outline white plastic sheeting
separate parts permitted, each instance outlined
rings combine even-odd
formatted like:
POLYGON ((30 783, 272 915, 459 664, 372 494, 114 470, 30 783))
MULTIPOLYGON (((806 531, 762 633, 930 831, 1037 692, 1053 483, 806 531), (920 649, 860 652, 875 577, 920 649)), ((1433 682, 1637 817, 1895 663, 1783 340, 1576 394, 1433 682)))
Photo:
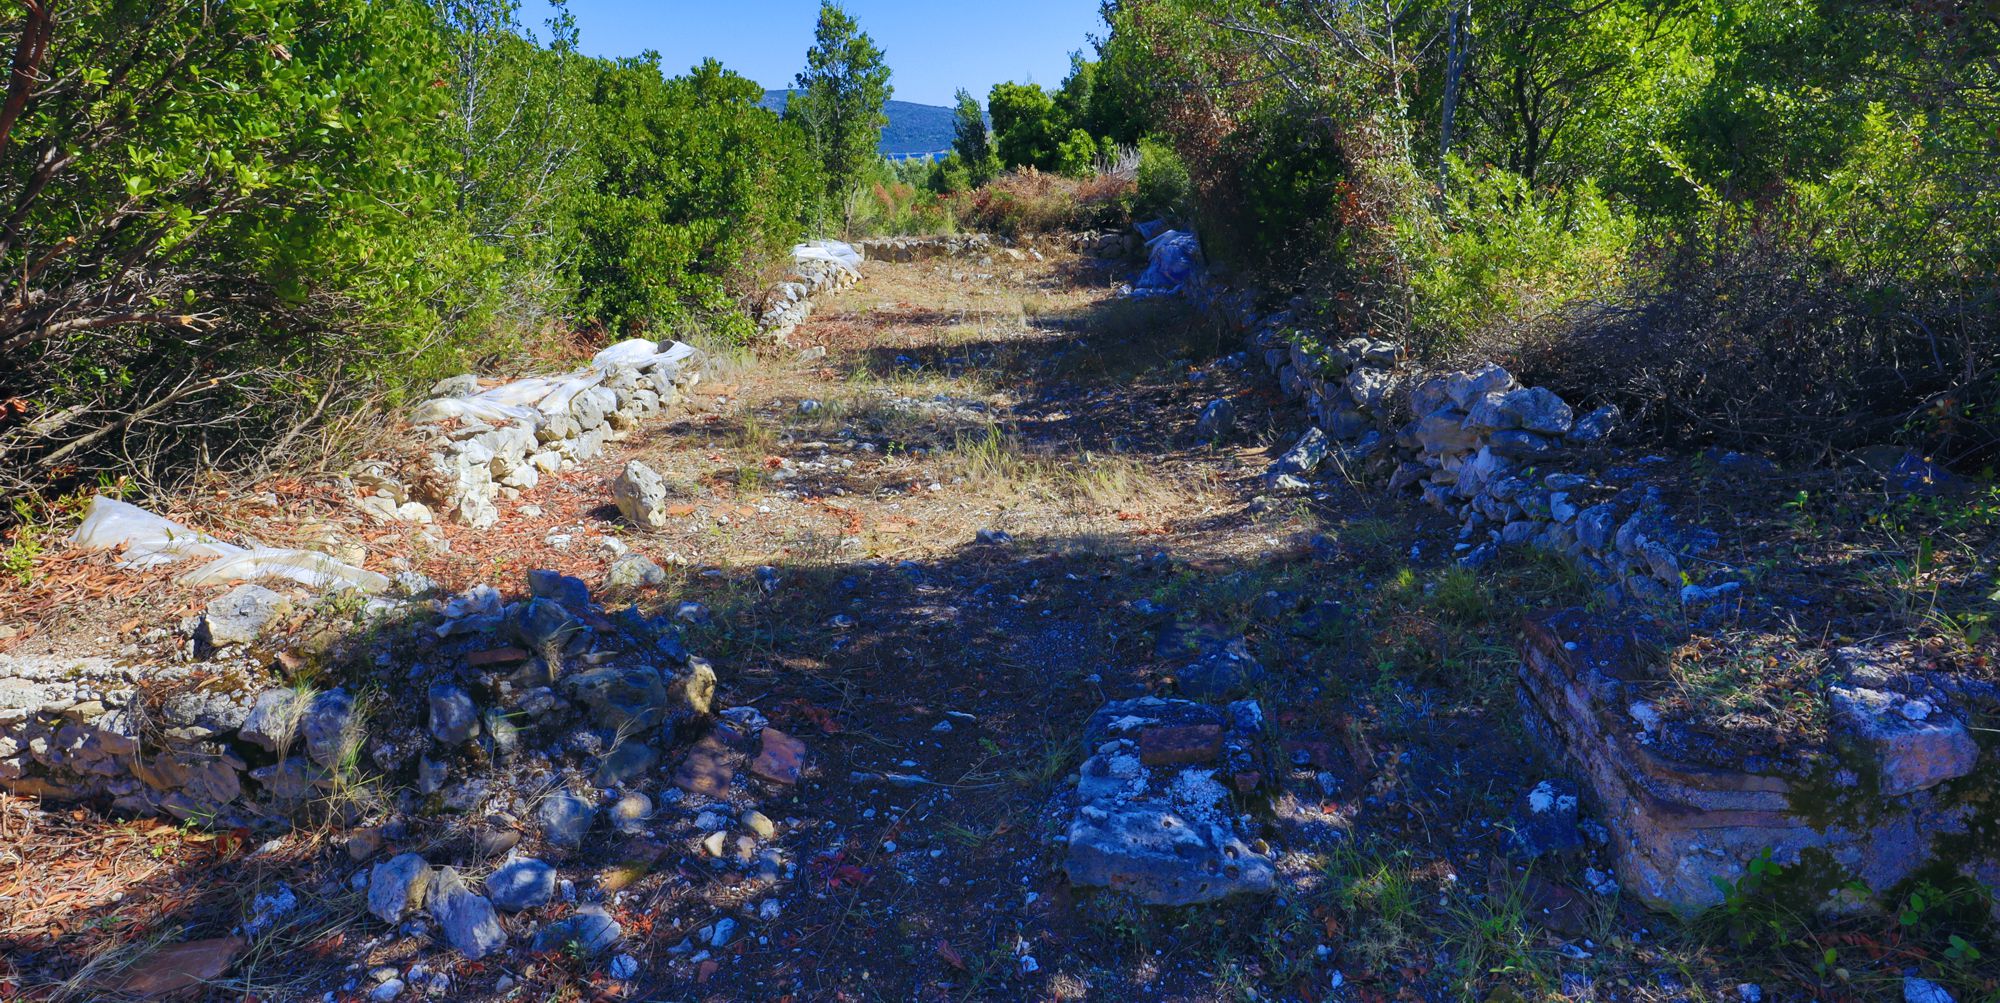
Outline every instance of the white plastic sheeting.
POLYGON ((215 558, 238 552, 242 549, 207 534, 194 531, 172 521, 125 502, 100 495, 95 497, 82 522, 72 536, 71 543, 89 549, 121 549, 121 563, 131 567, 148 567, 195 558, 215 558))
POLYGON ((211 558, 210 562, 179 577, 184 584, 201 585, 284 577, 314 590, 350 588, 371 594, 387 590, 392 582, 385 576, 346 564, 317 551, 271 548, 244 548, 193 530, 133 505, 102 495, 96 497, 71 539, 75 545, 91 549, 120 549, 121 563, 129 567, 146 567, 198 558, 211 558))
POLYGON ((859 251, 847 243, 828 239, 821 239, 795 245, 792 250, 794 263, 817 261, 831 262, 857 274, 864 258, 859 251))
POLYGON ((180 577, 180 582, 192 585, 221 584, 270 578, 285 578, 317 591, 349 588, 372 594, 387 590, 392 583, 386 576, 345 564, 317 551, 275 548, 256 548, 220 558, 180 577))
POLYGON ((543 414, 558 414, 567 412, 571 403, 577 394, 601 383, 605 377, 605 370, 593 368, 577 375, 560 380, 538 401, 537 408, 543 414))
POLYGON ((452 418, 492 425, 502 425, 522 421, 536 421, 539 412, 535 408, 503 403, 480 396, 465 398, 438 398, 423 402, 412 412, 411 420, 420 423, 437 422, 452 418))
POLYGON ((1150 261, 1131 294, 1139 297, 1174 295, 1182 293, 1199 284, 1206 270, 1198 238, 1191 231, 1165 230, 1147 240, 1150 261))

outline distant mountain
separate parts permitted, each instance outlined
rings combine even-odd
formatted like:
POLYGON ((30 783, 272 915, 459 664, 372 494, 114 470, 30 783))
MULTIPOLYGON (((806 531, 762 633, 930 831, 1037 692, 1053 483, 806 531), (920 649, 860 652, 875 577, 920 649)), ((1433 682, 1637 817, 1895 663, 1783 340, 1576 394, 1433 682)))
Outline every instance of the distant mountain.
MULTIPOLYGON (((955 134, 954 123, 955 113, 953 108, 890 100, 884 109, 890 121, 883 130, 878 149, 882 155, 895 158, 934 153, 941 154, 950 150, 955 134)), ((787 102, 790 90, 766 91, 761 103, 765 107, 782 112, 787 102)))

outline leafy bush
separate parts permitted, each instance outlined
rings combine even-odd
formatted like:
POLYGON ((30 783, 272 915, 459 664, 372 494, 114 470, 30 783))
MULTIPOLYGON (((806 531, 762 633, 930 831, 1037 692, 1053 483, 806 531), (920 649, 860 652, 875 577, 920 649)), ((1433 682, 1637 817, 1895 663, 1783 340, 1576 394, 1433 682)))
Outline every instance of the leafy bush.
POLYGON ((988 112, 992 120, 995 152, 1002 163, 1009 167, 1031 167, 1041 170, 1053 170, 1059 141, 1054 100, 1039 85, 1006 82, 994 85, 988 97, 988 112))
POLYGON ((170 486, 206 469, 248 466, 278 454, 298 466, 341 449, 320 427, 380 428, 351 418, 468 367, 573 353, 571 325, 640 330, 705 318, 746 330, 736 299, 820 210, 821 176, 798 129, 755 107, 760 89, 712 64, 668 81, 652 57, 613 64, 576 55, 571 26, 559 16, 544 46, 516 25, 510 0, 437 5, 411 0, 246 0, 224 4, 83 0, 21 8, 9 35, 26 72, 14 74, 0 122, 0 199, 13 215, 0 246, 7 287, 0 334, 0 492, 61 492, 104 471, 129 472, 147 486, 170 486))
MULTIPOLYGON (((883 176, 872 182, 857 195, 854 209, 849 214, 849 235, 854 237, 888 235, 954 233, 955 225, 951 206, 928 188, 896 179, 891 172, 884 170, 883 176)), ((928 178, 935 170, 926 167, 922 172, 928 178)))
POLYGON ((1134 212, 1141 215, 1158 215, 1177 220, 1185 220, 1191 217, 1194 200, 1193 184, 1186 165, 1171 146, 1151 137, 1141 138, 1138 147, 1139 160, 1136 170, 1134 212))
POLYGON ((156 470, 185 457, 181 449, 202 441, 212 463, 238 460, 257 451, 250 429, 288 425, 363 379, 395 370, 385 354, 421 369, 438 351, 422 334, 438 323, 442 272, 478 269, 492 260, 457 224, 412 226, 444 205, 444 165, 426 129, 439 121, 443 95, 408 83, 431 78, 442 56, 424 8, 410 3, 328 0, 210 5, 101 0, 62 5, 48 22, 26 9, 14 35, 25 53, 36 34, 51 37, 38 76, 52 82, 38 93, 17 74, 10 89, 10 128, 0 127, 0 196, 14 215, 0 249, 8 289, 0 320, 0 398, 16 405, 0 411, 0 491, 74 479, 109 450, 156 470))
POLYGON ((1093 87, 1112 81, 1145 97, 1144 118, 1185 162, 1205 248, 1316 304, 1318 330, 1395 338, 1435 363, 1469 351, 1515 356, 1530 377, 1572 394, 1617 396, 1661 435, 1801 451, 1900 439, 1962 466, 2000 457, 2000 391, 1995 390, 2000 284, 2000 67, 2000 22, 1951 9, 1834 0, 1656 5, 1627 0, 1576 7, 1535 0, 1500 0, 1467 20, 1458 4, 1434 0, 1393 8, 1255 3, 1250 0, 1130 0, 1113 6, 1093 87))
POLYGON ((1411 242, 1422 256, 1411 280, 1416 303, 1413 338, 1424 355, 1461 352, 1488 357, 1508 353, 1538 332, 1564 319, 1575 301, 1593 291, 1619 289, 1636 239, 1637 221, 1616 211, 1590 182, 1567 189, 1534 190, 1518 175, 1496 167, 1477 171, 1453 161, 1450 185, 1439 214, 1418 218, 1437 224, 1425 237, 1411 242))
POLYGON ((762 262, 797 240, 817 202, 820 175, 813 155, 797 128, 757 105, 762 88, 709 60, 685 77, 665 79, 652 61, 629 60, 599 66, 590 98, 597 122, 588 147, 597 166, 591 191, 582 197, 577 223, 581 244, 576 271, 581 296, 577 310, 590 321, 617 331, 649 329, 701 316, 738 334, 748 331, 748 319, 732 308, 762 262))

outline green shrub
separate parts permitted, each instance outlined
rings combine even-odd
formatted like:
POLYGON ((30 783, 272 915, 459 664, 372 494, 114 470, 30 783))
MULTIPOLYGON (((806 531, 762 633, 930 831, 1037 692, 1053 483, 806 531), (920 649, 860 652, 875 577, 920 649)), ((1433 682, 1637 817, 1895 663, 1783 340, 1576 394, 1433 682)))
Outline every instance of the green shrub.
POLYGON ((1100 174, 1085 178, 1074 178, 1028 169, 1000 176, 980 188, 958 194, 952 201, 955 216, 968 230, 1012 236, 1069 231, 1123 224, 1127 219, 1133 182, 1116 174, 1100 174))
POLYGON ((1163 216, 1173 220, 1187 220, 1192 214, 1194 193, 1192 180, 1185 164, 1170 145, 1151 137, 1141 138, 1138 146, 1139 160, 1136 174, 1135 213, 1143 216, 1152 215, 1163 216))
POLYGON ((759 264, 800 238, 818 197, 819 175, 815 159, 798 128, 757 105, 762 88, 709 60, 684 77, 666 79, 651 61, 627 60, 599 67, 591 98, 597 121, 589 146, 597 163, 596 180, 578 215, 581 248, 576 266, 580 316, 615 331, 650 329, 697 317, 743 332, 749 320, 734 308, 759 264))
POLYGON ((1094 173, 1100 155, 1097 141, 1085 129, 1075 128, 1057 146, 1055 158, 1056 172, 1072 177, 1086 177, 1094 173))
POLYGON ((1436 223, 1429 240, 1409 240, 1422 254, 1412 280, 1416 306, 1414 329, 1420 351, 1434 355, 1467 348, 1490 355, 1512 351, 1528 333, 1543 328, 1577 300, 1619 288, 1632 255, 1637 223, 1614 209, 1588 180, 1568 189, 1531 190, 1522 177, 1498 168, 1473 169, 1453 160, 1448 193, 1437 216, 1417 219, 1436 223))
POLYGON ((0 492, 61 491, 110 470, 158 487, 281 452, 294 467, 341 443, 306 433, 331 419, 395 402, 441 376, 484 365, 513 370, 574 348, 562 333, 572 323, 626 331, 708 319, 727 329, 748 330, 738 301, 819 209, 820 175, 799 131, 756 105, 761 89, 711 63, 670 82, 650 57, 613 63, 578 57, 566 22, 546 46, 524 37, 507 0, 436 6, 416 0, 246 0, 224 4, 85 0, 23 9, 9 27, 54 39, 35 72, 65 85, 28 94, 0 144, 0 198, 18 211, 0 251, 7 290, 0 322, 0 492))

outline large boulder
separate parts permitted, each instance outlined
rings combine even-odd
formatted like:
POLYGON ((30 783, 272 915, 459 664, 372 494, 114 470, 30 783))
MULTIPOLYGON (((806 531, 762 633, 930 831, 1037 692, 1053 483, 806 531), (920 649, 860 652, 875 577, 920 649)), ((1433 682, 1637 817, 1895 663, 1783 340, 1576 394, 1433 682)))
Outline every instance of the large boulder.
POLYGON ((451 684, 439 683, 431 686, 428 691, 429 731, 439 743, 448 747, 460 745, 474 737, 479 731, 478 709, 469 695, 462 689, 451 684))
POLYGON ((1510 420, 1509 426, 1540 434, 1560 436, 1570 432, 1574 422, 1573 412, 1569 405, 1553 392, 1540 386, 1512 391, 1501 397, 1499 408, 1510 420))
POLYGON ((1126 893, 1147 905, 1180 906, 1208 902, 1240 894, 1270 894, 1275 886, 1276 869, 1269 857, 1259 854, 1229 831, 1226 824, 1155 803, 1118 806, 1084 806, 1070 827, 1065 869, 1073 885, 1105 887, 1126 893))
POLYGON ((471 891, 454 868, 446 867, 440 870, 431 884, 428 900, 428 910, 441 928, 447 941, 467 959, 476 960, 503 948, 508 938, 489 900, 471 891))
POLYGON ((328 769, 339 769, 345 767, 348 755, 358 746, 360 738, 354 717, 354 700, 344 689, 337 688, 314 695, 306 705, 299 729, 304 739, 308 756, 316 763, 328 769))
POLYGON ((518 912, 545 904, 553 897, 556 886, 556 871, 552 866, 534 858, 517 858, 502 865, 487 878, 485 885, 490 901, 499 909, 509 912, 518 912))
POLYGON ((1148 697, 1109 703, 1094 714, 1084 729, 1084 745, 1092 753, 1081 766, 1064 867, 1073 885, 1112 888, 1149 905, 1180 906, 1213 901, 1241 894, 1271 894, 1276 886, 1276 868, 1270 856, 1256 851, 1238 830, 1224 775, 1239 790, 1255 789, 1260 771, 1255 751, 1263 718, 1254 701, 1240 701, 1223 711, 1189 701, 1148 697))
POLYGON ((535 812, 544 840, 553 846, 570 849, 580 846, 590 829, 596 813, 595 808, 583 799, 565 791, 559 791, 545 798, 535 812))

